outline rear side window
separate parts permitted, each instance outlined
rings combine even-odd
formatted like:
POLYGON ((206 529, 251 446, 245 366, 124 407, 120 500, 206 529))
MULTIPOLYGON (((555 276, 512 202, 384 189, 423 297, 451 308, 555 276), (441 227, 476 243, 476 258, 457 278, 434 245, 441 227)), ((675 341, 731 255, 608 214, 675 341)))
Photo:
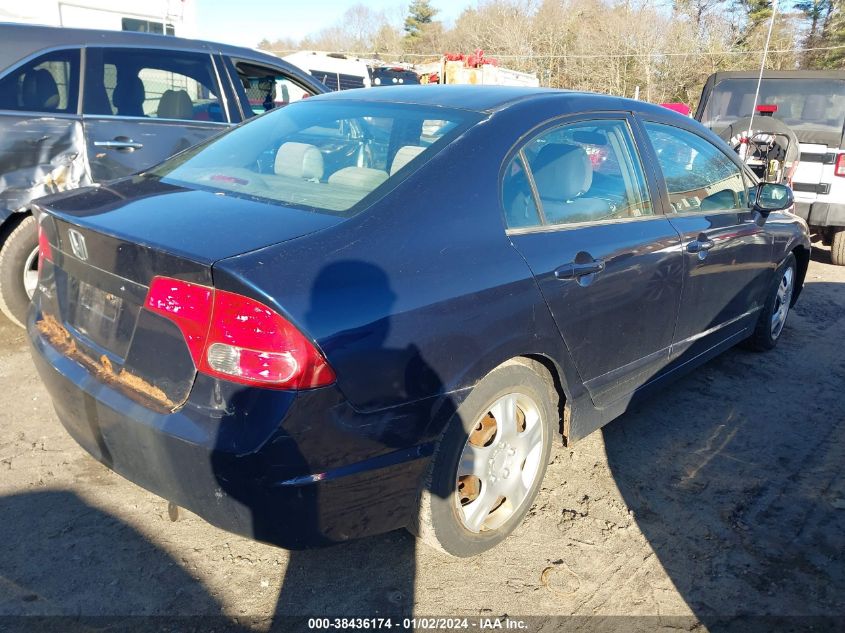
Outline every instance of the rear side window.
POLYGON ((664 178, 673 210, 679 213, 741 209, 748 208, 747 184, 739 167, 720 150, 708 141, 688 131, 671 126, 646 122, 645 128, 657 155, 664 178))
POLYGON ((117 49, 92 49, 88 55, 83 113, 91 115, 110 115, 162 119, 223 122, 225 118, 218 97, 219 93, 210 56, 191 52, 117 49))
POLYGON ((76 113, 77 109, 80 63, 78 50, 62 50, 48 53, 12 71, 0 80, 0 109, 50 113, 76 113))
POLYGON ((359 75, 340 73, 312 69, 308 72, 326 86, 330 90, 334 91, 361 88, 365 87, 364 77, 359 75))
POLYGON ((552 128, 529 141, 507 169, 503 185, 503 201, 509 228, 520 228, 541 224, 569 224, 635 218, 653 215, 641 164, 627 123, 621 119, 572 123, 552 128), (524 189, 522 172, 526 161, 538 195, 540 213, 531 212, 531 204, 522 202, 522 194, 513 193, 524 189))
POLYGON ((315 210, 351 214, 365 207, 363 200, 411 173, 480 117, 465 111, 381 103, 308 101, 275 110, 166 162, 149 173, 168 182, 315 210))

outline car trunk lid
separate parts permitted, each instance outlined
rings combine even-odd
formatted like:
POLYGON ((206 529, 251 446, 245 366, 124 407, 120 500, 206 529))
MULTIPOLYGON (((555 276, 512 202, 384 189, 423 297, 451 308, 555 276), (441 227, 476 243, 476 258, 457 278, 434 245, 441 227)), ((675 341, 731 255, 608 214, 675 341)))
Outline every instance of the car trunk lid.
POLYGON ((50 261, 45 263, 39 283, 40 318, 37 325, 42 334, 67 355, 71 356, 106 382, 113 383, 146 404, 173 410, 186 400, 197 371, 184 335, 174 323, 144 307, 150 284, 158 276, 182 280, 201 287, 213 287, 212 267, 215 261, 302 236, 341 221, 335 217, 234 197, 143 181, 135 189, 124 184, 84 190, 71 194, 39 201, 40 225, 51 251, 50 261))

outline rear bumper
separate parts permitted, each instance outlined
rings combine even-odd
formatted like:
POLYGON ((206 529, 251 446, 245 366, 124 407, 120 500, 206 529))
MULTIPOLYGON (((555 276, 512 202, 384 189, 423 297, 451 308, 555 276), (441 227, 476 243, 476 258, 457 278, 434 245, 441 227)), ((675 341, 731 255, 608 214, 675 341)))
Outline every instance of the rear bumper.
POLYGON ((34 363, 51 396, 60 421, 74 439, 97 460, 138 485, 197 514, 222 529, 293 549, 336 542, 405 527, 414 513, 418 487, 430 460, 434 442, 427 435, 430 409, 420 403, 365 415, 353 411, 334 387, 299 393, 241 388, 199 376, 187 402, 173 413, 157 413, 137 403, 52 347, 34 327, 35 307, 31 308, 28 329, 34 363))
POLYGON ((795 213, 807 221, 808 225, 817 227, 838 226, 845 227, 845 204, 822 202, 814 202, 812 203, 795 201, 795 213))

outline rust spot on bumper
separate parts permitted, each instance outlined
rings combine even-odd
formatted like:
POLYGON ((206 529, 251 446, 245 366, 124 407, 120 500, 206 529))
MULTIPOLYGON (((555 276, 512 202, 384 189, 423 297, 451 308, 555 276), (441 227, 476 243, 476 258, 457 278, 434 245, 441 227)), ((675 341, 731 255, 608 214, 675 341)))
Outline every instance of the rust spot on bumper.
POLYGON ((124 393, 135 400, 139 400, 139 395, 143 404, 154 403, 157 409, 163 407, 172 412, 178 406, 167 397, 163 390, 156 386, 124 369, 116 373, 110 360, 104 355, 97 359, 92 358, 81 351, 70 333, 53 315, 44 314, 40 320, 36 322, 36 326, 40 333, 59 351, 64 355, 79 363, 103 381, 118 388, 124 393))

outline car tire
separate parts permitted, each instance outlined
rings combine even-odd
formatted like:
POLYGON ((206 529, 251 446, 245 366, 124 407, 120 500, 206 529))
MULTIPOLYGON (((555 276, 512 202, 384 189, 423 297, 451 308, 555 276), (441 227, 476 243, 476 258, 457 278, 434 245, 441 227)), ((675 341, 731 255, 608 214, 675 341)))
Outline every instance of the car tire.
POLYGON ((797 265, 795 255, 790 252, 777 268, 764 305, 761 311, 753 333, 746 342, 747 347, 755 351, 767 351, 774 348, 781 336, 792 304, 797 276, 797 265))
POLYGON ((845 229, 839 229, 834 232, 830 243, 831 249, 831 260, 834 265, 845 266, 845 229))
POLYGON ((8 235, 0 248, 0 309, 12 322, 21 327, 25 327, 26 316, 31 297, 31 293, 34 289, 33 282, 37 282, 37 257, 38 243, 36 219, 29 214, 21 220, 8 235), (28 292, 25 277, 26 272, 30 278, 28 292))
POLYGON ((433 548, 456 557, 473 556, 491 548, 503 540, 521 524, 539 490, 549 459, 552 442, 557 435, 559 426, 558 397, 551 378, 543 366, 529 359, 513 359, 494 369, 476 385, 448 424, 437 446, 420 495, 417 514, 409 530, 433 548))

